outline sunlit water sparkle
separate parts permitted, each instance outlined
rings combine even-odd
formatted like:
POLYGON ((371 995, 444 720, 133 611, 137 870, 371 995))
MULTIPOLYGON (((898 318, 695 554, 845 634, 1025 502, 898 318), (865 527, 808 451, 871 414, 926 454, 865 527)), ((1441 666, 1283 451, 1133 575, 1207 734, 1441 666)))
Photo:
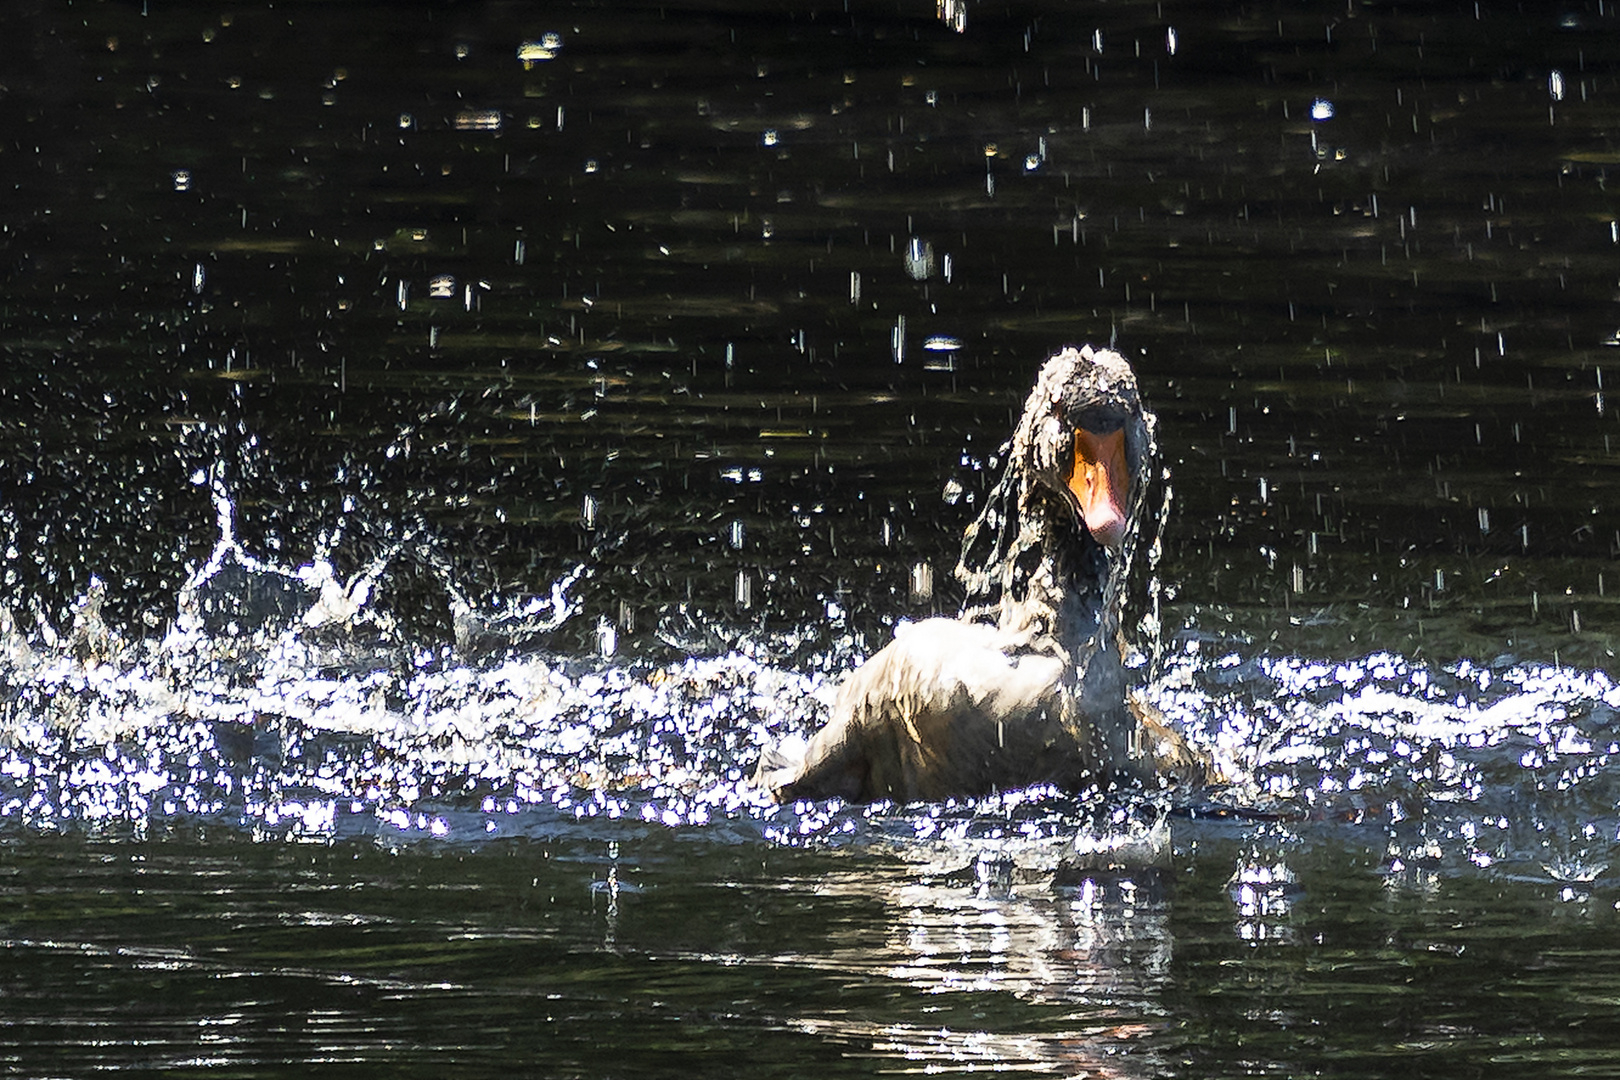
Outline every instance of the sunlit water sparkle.
MULTIPOLYGON (((1431 665, 1383 651, 1345 662, 1212 649, 1210 640, 1185 636, 1145 693, 1218 764, 1228 783, 1212 791, 1079 799, 1041 788, 931 806, 849 806, 837 801, 774 807, 747 782, 762 751, 782 739, 804 737, 826 718, 841 672, 861 658, 851 649, 791 671, 761 641, 661 665, 631 658, 567 656, 532 643, 581 614, 568 596, 580 566, 538 599, 474 604, 453 594, 451 606, 488 612, 481 629, 506 626, 517 645, 473 655, 406 642, 370 603, 387 556, 343 581, 324 560, 284 569, 245 551, 235 537, 230 494, 214 482, 220 541, 177 596, 173 621, 162 635, 132 638, 100 621, 104 587, 93 583, 67 629, 8 615, 0 625, 0 681, 4 687, 0 814, 8 831, 125 833, 221 826, 259 838, 318 840, 351 837, 475 844, 495 837, 577 835, 607 822, 745 836, 785 845, 879 844, 932 873, 974 864, 977 890, 994 889, 1005 875, 1060 867, 1159 865, 1173 847, 1168 820, 1233 814, 1278 822, 1282 830, 1377 829, 1355 841, 1381 848, 1385 875, 1395 884, 1435 874, 1505 872, 1588 886, 1607 870, 1620 830, 1613 768, 1620 690, 1604 672, 1525 663, 1431 665)), ((1257 851, 1255 865, 1234 875, 1234 902, 1257 919, 1284 907, 1287 868, 1257 851)))

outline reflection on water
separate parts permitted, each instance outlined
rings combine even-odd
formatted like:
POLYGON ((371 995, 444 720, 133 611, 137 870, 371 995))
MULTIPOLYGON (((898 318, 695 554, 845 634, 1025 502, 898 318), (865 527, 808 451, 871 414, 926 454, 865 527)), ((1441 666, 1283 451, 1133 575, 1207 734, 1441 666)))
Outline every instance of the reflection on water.
POLYGON ((1254 943, 1289 943, 1294 939, 1289 919, 1292 889, 1298 877, 1283 861, 1262 863, 1260 851, 1254 849, 1248 859, 1240 859, 1230 881, 1230 890, 1238 915, 1237 930, 1242 941, 1254 943))
MULTIPOLYGON (((919 881, 898 885, 885 894, 892 936, 879 949, 836 950, 825 959, 840 970, 868 971, 933 998, 934 1023, 875 1024, 858 1019, 805 1018, 802 1029, 902 1058, 920 1071, 988 1069, 1068 1073, 1076 1070, 1126 1076, 1156 1075, 1166 1064, 1156 1044, 1170 1025, 1159 992, 1172 973, 1169 907, 1156 873, 1149 871, 1142 880, 1113 874, 1054 891, 1042 885, 1026 896, 964 889, 959 882, 919 881), (974 1001, 1000 995, 1047 1008, 1062 1020, 1037 1032, 997 1031, 971 1022, 974 1001)), ((871 890, 870 880, 842 886, 871 890)))

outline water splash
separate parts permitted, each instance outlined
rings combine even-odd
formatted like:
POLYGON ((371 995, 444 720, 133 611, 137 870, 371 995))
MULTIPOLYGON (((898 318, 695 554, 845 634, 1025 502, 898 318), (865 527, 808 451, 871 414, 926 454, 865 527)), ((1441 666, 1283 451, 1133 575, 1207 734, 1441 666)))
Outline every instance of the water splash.
POLYGON ((1620 753, 1620 688, 1604 673, 1543 664, 1479 665, 1466 660, 1438 667, 1384 652, 1337 664, 1294 657, 1246 658, 1234 652, 1205 660, 1198 641, 1189 641, 1150 694, 1161 709, 1209 746, 1236 784, 1229 797, 1249 804, 1292 805, 1303 820, 1377 829, 1385 835, 1385 869, 1395 877, 1421 865, 1452 873, 1485 868, 1559 878, 1610 862, 1620 835, 1620 777, 1613 764, 1620 753))
MULTIPOLYGON (((659 665, 617 649, 589 656, 550 650, 547 642, 583 615, 572 591, 592 571, 580 562, 535 596, 465 596, 419 537, 404 533, 347 576, 338 570, 348 512, 322 534, 308 563, 284 567, 242 545, 231 492, 217 467, 193 478, 210 489, 218 539, 178 590, 167 626, 110 624, 107 586, 96 578, 58 622, 26 598, 0 611, 0 833, 75 831, 117 836, 212 828, 281 841, 349 837, 470 844, 505 836, 600 835, 604 829, 690 830, 790 847, 856 845, 888 851, 923 875, 960 876, 970 891, 990 895, 1043 875, 1140 873, 1170 864, 1177 835, 1230 826, 1198 822, 1270 820, 1281 836, 1325 833, 1372 850, 1390 887, 1426 889, 1449 874, 1502 873, 1548 882, 1578 899, 1603 884, 1619 843, 1620 688, 1603 672, 1529 663, 1431 665, 1388 652, 1337 662, 1209 649, 1210 638, 1186 632, 1147 689, 1147 698, 1215 757, 1231 784, 1224 792, 1082 798, 1043 788, 925 806, 771 805, 747 783, 763 748, 814 731, 827 716, 841 676, 868 648, 848 633, 805 660, 799 628, 706 633, 682 659, 659 665), (402 563, 434 572, 454 622, 454 640, 429 643, 412 636, 388 610, 391 576, 402 563), (1243 812, 1223 819, 1198 799, 1243 812), (769 658, 799 653, 791 669, 769 658)), ((1259 941, 1283 936, 1291 893, 1289 851, 1256 846, 1233 873, 1233 901, 1259 941)))

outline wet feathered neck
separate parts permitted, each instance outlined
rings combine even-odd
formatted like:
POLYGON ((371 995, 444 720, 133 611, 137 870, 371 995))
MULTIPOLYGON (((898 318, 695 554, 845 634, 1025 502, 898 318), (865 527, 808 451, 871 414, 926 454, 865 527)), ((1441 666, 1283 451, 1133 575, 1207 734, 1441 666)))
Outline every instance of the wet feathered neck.
POLYGON ((1133 538, 1128 535, 1121 550, 1109 552, 1089 534, 1064 491, 1073 464, 1075 428, 1082 417, 1103 409, 1124 421, 1134 493, 1128 512, 1134 528, 1152 450, 1151 417, 1142 407, 1131 368, 1119 354, 1087 348, 1063 350, 1043 364, 1010 441, 1002 449, 1005 467, 976 521, 966 530, 957 575, 966 587, 963 618, 995 625, 1017 646, 1064 653, 1081 666, 1100 649, 1117 656, 1116 639, 1133 538))
POLYGON ((993 624, 1019 646, 1040 651, 1059 651, 1078 661, 1089 643, 1105 636, 1109 598, 1118 590, 1110 588, 1111 564, 1107 552, 1084 532, 1064 500, 1010 462, 979 518, 967 530, 957 574, 967 587, 963 618, 993 624))

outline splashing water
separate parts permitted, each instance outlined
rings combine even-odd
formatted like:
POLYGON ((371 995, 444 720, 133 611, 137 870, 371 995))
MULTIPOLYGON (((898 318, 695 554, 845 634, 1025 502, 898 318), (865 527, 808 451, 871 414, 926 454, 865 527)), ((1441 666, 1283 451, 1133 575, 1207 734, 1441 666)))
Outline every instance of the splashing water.
MULTIPOLYGON (((581 563, 539 597, 474 605, 445 580, 459 643, 504 640, 494 652, 408 641, 373 600, 398 547, 344 580, 323 553, 298 568, 279 567, 243 550, 225 484, 211 480, 219 541, 178 593, 173 621, 160 636, 138 637, 102 621, 105 587, 93 580, 64 633, 35 610, 31 627, 0 610, 0 830, 131 834, 221 826, 256 838, 321 839, 350 836, 476 843, 486 838, 600 830, 609 822, 787 844, 878 843, 929 871, 974 865, 976 888, 994 890, 1006 875, 1066 866, 1158 865, 1171 848, 1165 809, 1195 817, 1228 807, 1313 828, 1375 829, 1387 877, 1394 883, 1483 870, 1549 878, 1583 890, 1607 870, 1620 829, 1614 769, 1620 689, 1604 673, 1530 664, 1432 666, 1385 652, 1338 664, 1286 656, 1205 655, 1204 641, 1187 636, 1147 696, 1214 757, 1232 783, 1209 805, 1192 793, 1152 799, 1078 799, 1044 788, 929 806, 771 805, 746 781, 765 746, 813 731, 827 716, 841 671, 859 659, 853 646, 794 671, 761 660, 769 643, 742 640, 724 654, 668 662, 549 654, 533 644, 581 613, 569 590, 590 571, 581 563)), ((1234 876, 1234 896, 1259 919, 1286 902, 1286 878, 1257 850, 1249 873, 1234 876)))
MULTIPOLYGON (((215 483, 220 541, 182 589, 173 623, 159 639, 128 641, 100 620, 104 587, 97 581, 79 602, 70 633, 60 634, 40 615, 27 633, 8 612, 0 614, 0 718, 6 746, 0 761, 0 816, 13 827, 44 830, 83 826, 145 829, 155 822, 221 823, 258 833, 319 837, 385 828, 441 836, 507 831, 507 823, 538 807, 557 821, 636 814, 665 825, 702 823, 755 797, 737 784, 765 726, 814 695, 805 678, 770 670, 742 655, 647 668, 631 665, 595 667, 513 650, 485 665, 457 661, 454 650, 416 648, 393 639, 391 620, 367 606, 389 553, 345 581, 324 557, 290 571, 254 557, 236 542, 232 499, 215 483)), ((448 585, 462 638, 466 622, 516 641, 555 629, 578 611, 567 594, 585 570, 578 566, 553 585, 549 595, 481 616, 448 585)))
POLYGON ((1385 870, 1395 878, 1477 868, 1590 882, 1606 868, 1620 833, 1620 788, 1612 763, 1620 751, 1620 688, 1605 673, 1541 664, 1481 666, 1465 660, 1437 668, 1384 652, 1337 664, 1286 657, 1200 659, 1198 642, 1190 642, 1152 692, 1161 708, 1212 747, 1246 801, 1292 805, 1301 819, 1376 828, 1383 834, 1385 870))

